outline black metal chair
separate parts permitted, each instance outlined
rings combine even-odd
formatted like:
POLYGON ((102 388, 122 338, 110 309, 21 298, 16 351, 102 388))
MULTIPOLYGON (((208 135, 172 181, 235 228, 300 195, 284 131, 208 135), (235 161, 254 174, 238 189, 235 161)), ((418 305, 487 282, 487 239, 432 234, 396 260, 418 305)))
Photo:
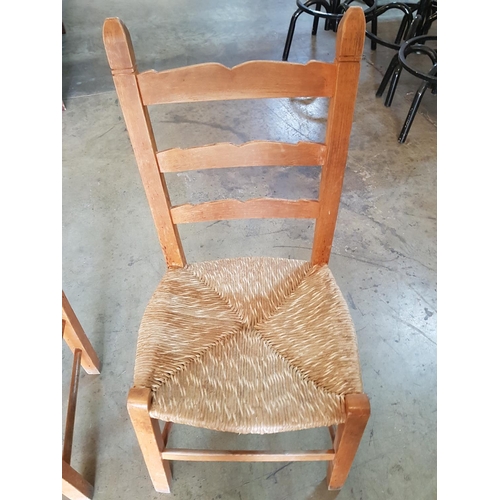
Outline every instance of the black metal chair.
POLYGON ((371 40, 371 49, 375 51, 377 44, 396 50, 399 50, 401 42, 407 35, 410 26, 414 20, 412 6, 406 3, 400 2, 393 2, 376 8, 372 13, 372 32, 366 32, 366 36, 371 40), (387 12, 392 10, 398 10, 402 12, 403 16, 395 38, 394 42, 390 42, 383 39, 377 35, 378 25, 378 18, 387 12), (375 23, 375 30, 373 30, 373 26, 375 23))
POLYGON ((415 3, 409 2, 391 2, 376 8, 370 13, 370 17, 372 28, 371 32, 366 31, 366 37, 371 40, 371 49, 375 51, 377 44, 396 50, 399 50, 402 40, 409 39, 409 29, 415 18, 420 18, 419 24, 413 36, 427 35, 430 28, 437 19, 437 0, 421 0, 415 3), (393 42, 388 41, 381 38, 377 35, 378 18, 391 10, 398 10, 402 12, 403 16, 395 38, 393 42))
MULTIPOLYGON (((437 94, 437 51, 424 44, 429 41, 437 41, 437 36, 424 35, 416 36, 412 36, 412 32, 415 32, 417 23, 413 23, 410 32, 410 38, 403 43, 398 52, 393 58, 377 91, 376 96, 381 97, 390 79, 390 83, 385 102, 385 107, 390 107, 391 105, 401 72, 403 68, 410 73, 423 81, 416 93, 411 105, 404 124, 401 130, 398 140, 401 144, 405 142, 423 96, 429 87, 431 90, 432 94, 437 94), (432 65, 430 70, 424 73, 408 63, 407 58, 410 53, 423 54, 430 58, 432 65)), ((423 21, 417 16, 416 21, 420 23, 423 21)))
MULTIPOLYGON (((296 0, 297 9, 292 16, 289 27, 285 44, 282 60, 287 62, 297 20, 302 13, 306 13, 314 17, 312 35, 316 35, 320 18, 325 19, 325 30, 330 30, 337 31, 338 25, 344 14, 350 6, 356 0, 347 0, 343 1, 337 0, 309 0, 304 3, 300 0, 296 0), (315 4, 316 10, 309 8, 315 4), (320 11, 323 7, 325 11, 320 11)), ((368 6, 364 11, 367 23, 371 21, 372 34, 376 35, 376 17, 372 16, 377 7, 377 0, 364 0, 361 2, 368 6)))

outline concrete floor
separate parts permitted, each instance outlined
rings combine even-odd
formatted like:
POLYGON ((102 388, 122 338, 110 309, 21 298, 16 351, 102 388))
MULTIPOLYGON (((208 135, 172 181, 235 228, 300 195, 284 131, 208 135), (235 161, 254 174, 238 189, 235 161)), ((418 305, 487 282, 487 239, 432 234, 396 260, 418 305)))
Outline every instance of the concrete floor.
MULTIPOLYGON (((142 313, 165 268, 154 226, 116 97, 100 34, 105 17, 120 17, 129 27, 141 70, 172 68, 189 64, 214 61, 230 66, 252 59, 280 60, 289 20, 296 4, 291 0, 218 2, 210 0, 196 4, 175 0, 140 2, 111 0, 63 0, 63 19, 68 33, 63 37, 63 95, 67 108, 63 115, 63 288, 103 364, 101 376, 81 376, 72 464, 95 484, 95 500, 125 500, 169 498, 154 491, 126 411, 126 395, 132 383, 137 333, 142 313)), ((325 463, 174 463, 173 499, 284 499, 290 500, 351 499, 436 499, 436 96, 426 95, 404 146, 396 140, 419 81, 404 73, 391 109, 374 95, 393 52, 381 47, 374 53, 366 42, 340 213, 330 264, 350 308, 357 330, 365 390, 371 399, 372 414, 346 485, 338 495, 325 489, 325 463)), ((324 99, 293 99, 164 106, 150 110, 161 148, 227 141, 238 143, 253 139, 296 141, 323 139, 326 111, 324 99)), ((181 234, 188 260, 197 261, 244 255, 262 255, 309 259, 313 225, 306 221, 271 220, 223 222, 181 226, 181 234)), ((254 168, 246 170, 186 173, 167 177, 174 203, 207 201, 228 196, 246 199, 254 196, 309 197, 317 196, 319 169, 254 168)), ((172 433, 172 445, 187 447, 325 448, 330 443, 326 428, 264 437, 220 434, 179 426, 172 433)), ((332 60, 336 34, 319 30, 316 40, 310 36, 311 19, 304 15, 299 19, 289 61, 332 60)), ((69 350, 63 344, 62 411, 64 421, 71 362, 69 350)), ((382 35, 394 32, 396 24, 388 18, 379 24, 382 35)))

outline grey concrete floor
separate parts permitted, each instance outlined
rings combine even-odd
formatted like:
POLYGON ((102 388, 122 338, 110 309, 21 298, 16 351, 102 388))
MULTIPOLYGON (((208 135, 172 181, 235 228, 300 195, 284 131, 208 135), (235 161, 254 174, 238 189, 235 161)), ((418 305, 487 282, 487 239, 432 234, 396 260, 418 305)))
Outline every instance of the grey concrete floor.
MULTIPOLYGON (((176 0, 140 2, 111 0, 63 0, 63 18, 67 32, 63 37, 63 96, 67 109, 62 115, 63 161, 63 288, 103 363, 101 376, 81 375, 72 465, 95 484, 95 500, 169 498, 154 491, 126 411, 126 397, 132 382, 137 332, 143 311, 165 268, 155 230, 110 75, 101 38, 102 23, 106 17, 119 17, 129 26, 140 69, 164 69, 213 60, 231 66, 252 59, 280 60, 291 14, 296 4, 291 0, 225 2, 210 0, 197 4, 176 0)), ((374 95, 393 52, 382 47, 373 53, 366 42, 339 219, 329 264, 350 307, 357 330, 365 390, 371 399, 372 414, 346 485, 339 494, 325 490, 325 463, 174 463, 173 499, 286 499, 290 500, 351 499, 436 499, 436 96, 426 95, 404 146, 396 140, 419 81, 404 73, 391 109, 374 95)), ((326 112, 324 99, 284 99, 163 106, 150 110, 160 148, 228 141, 239 143, 254 139, 281 140, 323 140, 326 112)), ((181 226, 181 235, 189 261, 249 255, 262 255, 309 259, 313 227, 312 222, 270 220, 222 222, 181 226)), ((244 199, 261 195, 292 198, 317 196, 319 170, 304 167, 192 172, 166 177, 174 203, 198 202, 230 196, 244 199)), ((330 444, 326 428, 261 437, 220 434, 179 426, 172 433, 172 445, 186 447, 322 449, 330 444)), ((289 61, 304 62, 310 59, 333 60, 336 34, 320 29, 316 38, 310 36, 311 19, 304 15, 298 21, 289 61)), ((64 421, 71 363, 70 351, 63 344, 62 413, 64 421)), ((395 33, 396 22, 389 17, 380 23, 381 34, 395 33)))

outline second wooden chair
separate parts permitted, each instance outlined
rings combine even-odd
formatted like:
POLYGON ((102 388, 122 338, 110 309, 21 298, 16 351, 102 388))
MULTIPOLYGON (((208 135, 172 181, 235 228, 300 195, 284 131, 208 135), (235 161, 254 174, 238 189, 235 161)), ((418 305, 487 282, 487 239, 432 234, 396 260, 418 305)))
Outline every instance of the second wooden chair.
POLYGON ((62 332, 63 338, 73 353, 73 362, 64 439, 62 455, 62 494, 72 500, 92 499, 94 486, 70 465, 71 461, 77 399, 80 365, 89 374, 100 374, 100 362, 96 353, 63 291, 62 296, 62 332))

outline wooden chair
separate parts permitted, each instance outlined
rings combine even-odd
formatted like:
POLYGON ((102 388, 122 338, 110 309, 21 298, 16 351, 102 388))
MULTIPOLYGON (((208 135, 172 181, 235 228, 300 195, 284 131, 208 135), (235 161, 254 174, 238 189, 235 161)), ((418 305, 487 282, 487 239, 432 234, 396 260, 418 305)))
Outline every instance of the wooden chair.
POLYGON ((93 486, 79 473, 70 465, 73 439, 80 364, 88 374, 100 374, 100 362, 90 342, 63 291, 62 293, 62 336, 74 354, 68 404, 65 432, 62 455, 62 494, 72 500, 91 499, 93 495, 93 486))
POLYGON ((333 63, 310 61, 306 65, 268 61, 251 61, 230 69, 218 64, 202 64, 159 72, 149 71, 138 73, 129 32, 117 17, 106 19, 103 30, 104 42, 116 89, 168 268, 146 309, 139 331, 134 383, 128 397, 128 409, 153 485, 158 492, 171 492, 171 460, 212 461, 328 461, 327 484, 330 489, 340 489, 345 482, 370 413, 369 401, 362 388, 355 331, 345 302, 328 267, 343 180, 364 43, 365 17, 361 8, 352 7, 343 18, 338 31, 336 57, 333 63), (224 143, 186 149, 157 150, 147 107, 156 104, 237 99, 300 97, 330 97, 325 144, 309 142, 295 144, 256 141, 237 146, 224 143), (177 229, 177 224, 240 218, 316 218, 311 262, 273 258, 224 259, 187 265, 177 229), (252 199, 244 202, 231 199, 192 205, 171 206, 163 173, 196 169, 276 165, 322 165, 319 200, 252 199), (326 426, 331 430, 333 449, 291 452, 257 451, 216 451, 166 448, 172 423, 243 434, 264 434, 326 426))

